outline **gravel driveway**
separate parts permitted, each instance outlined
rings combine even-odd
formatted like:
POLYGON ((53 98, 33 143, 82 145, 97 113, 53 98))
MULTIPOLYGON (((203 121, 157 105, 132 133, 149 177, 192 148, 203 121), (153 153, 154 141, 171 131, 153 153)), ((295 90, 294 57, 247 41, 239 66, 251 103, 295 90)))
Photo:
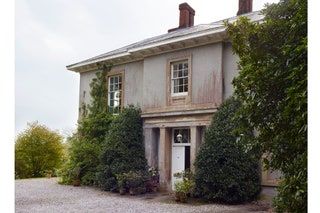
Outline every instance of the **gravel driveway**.
POLYGON ((265 212, 267 211, 260 211, 267 208, 252 204, 232 206, 211 204, 194 205, 188 204, 177 204, 167 195, 147 195, 131 197, 129 196, 123 196, 113 193, 106 192, 90 187, 77 187, 61 185, 57 184, 57 179, 53 178, 50 179, 41 178, 37 179, 33 179, 15 180, 15 204, 16 212, 44 212, 48 213, 53 212, 109 212, 137 212, 141 213, 146 212, 161 212, 165 213, 192 212, 231 212, 235 213, 242 212, 265 212))

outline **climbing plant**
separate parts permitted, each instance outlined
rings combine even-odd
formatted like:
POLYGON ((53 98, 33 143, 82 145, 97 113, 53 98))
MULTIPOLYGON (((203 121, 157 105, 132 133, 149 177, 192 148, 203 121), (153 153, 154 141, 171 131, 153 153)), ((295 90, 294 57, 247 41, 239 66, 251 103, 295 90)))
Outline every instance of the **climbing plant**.
POLYGON ((81 108, 88 111, 83 113, 78 122, 78 128, 75 134, 68 138, 69 144, 69 160, 65 165, 64 169, 61 171, 62 177, 62 182, 67 183, 71 183, 76 178, 80 180, 82 184, 89 185, 94 185, 97 183, 96 178, 96 173, 100 162, 99 158, 105 138, 106 137, 113 118, 113 115, 108 112, 107 95, 107 89, 106 74, 111 69, 112 65, 105 65, 100 67, 101 71, 97 72, 95 77, 90 84, 90 89, 91 103, 87 105, 83 103, 81 108), (77 171, 77 175, 73 175, 73 171, 77 171))

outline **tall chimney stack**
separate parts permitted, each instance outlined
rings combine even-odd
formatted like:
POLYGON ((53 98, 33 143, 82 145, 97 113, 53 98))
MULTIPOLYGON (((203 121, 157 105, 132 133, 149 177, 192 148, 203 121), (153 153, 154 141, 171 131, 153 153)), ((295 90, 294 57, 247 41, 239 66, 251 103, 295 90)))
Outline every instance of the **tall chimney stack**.
POLYGON ((239 9, 237 13, 237 15, 240 15, 252 12, 252 4, 253 0, 239 0, 239 9))
POLYGON ((167 32, 171 32, 180 29, 189 27, 194 26, 194 19, 195 11, 190 5, 186 3, 183 3, 179 5, 180 14, 179 19, 179 27, 167 30, 169 31, 167 32))

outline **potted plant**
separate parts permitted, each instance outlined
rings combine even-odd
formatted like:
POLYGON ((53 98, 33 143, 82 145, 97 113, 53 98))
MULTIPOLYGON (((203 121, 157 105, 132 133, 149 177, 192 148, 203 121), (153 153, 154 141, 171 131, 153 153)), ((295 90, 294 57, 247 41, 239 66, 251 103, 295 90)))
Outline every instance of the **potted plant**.
POLYGON ((146 183, 146 188, 147 192, 157 192, 157 191, 159 187, 159 174, 158 170, 152 167, 150 167, 148 171, 148 179, 146 183))
POLYGON ((127 181, 130 195, 133 195, 142 194, 146 192, 146 186, 145 188, 146 182, 146 177, 140 172, 135 172, 131 171, 127 173, 127 181))
POLYGON ((195 184, 194 183, 193 176, 191 172, 189 171, 184 171, 181 173, 177 173, 173 175, 176 177, 182 177, 182 180, 179 180, 174 183, 175 187, 174 192, 175 199, 177 202, 181 202, 183 203, 187 202, 187 198, 189 197, 192 192, 195 184))

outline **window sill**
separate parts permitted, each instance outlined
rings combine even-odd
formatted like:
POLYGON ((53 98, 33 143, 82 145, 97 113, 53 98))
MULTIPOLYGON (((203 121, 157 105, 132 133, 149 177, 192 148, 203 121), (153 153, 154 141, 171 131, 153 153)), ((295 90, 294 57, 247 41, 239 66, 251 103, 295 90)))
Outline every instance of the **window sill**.
POLYGON ((188 93, 177 93, 175 94, 171 94, 171 98, 174 99, 185 99, 188 95, 188 93))

